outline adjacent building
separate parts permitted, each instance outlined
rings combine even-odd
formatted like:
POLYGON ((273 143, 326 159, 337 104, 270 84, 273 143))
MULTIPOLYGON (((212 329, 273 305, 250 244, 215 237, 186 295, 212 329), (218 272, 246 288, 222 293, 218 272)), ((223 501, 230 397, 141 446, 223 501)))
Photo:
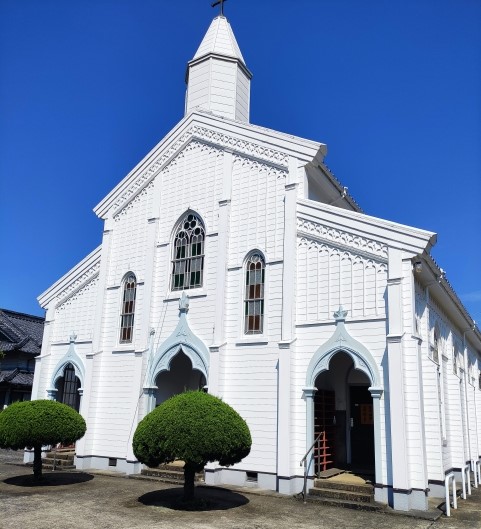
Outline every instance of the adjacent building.
POLYGON ((30 400, 34 375, 35 359, 41 352, 44 318, 16 312, 0 308, 0 410, 12 403, 17 401, 30 400))

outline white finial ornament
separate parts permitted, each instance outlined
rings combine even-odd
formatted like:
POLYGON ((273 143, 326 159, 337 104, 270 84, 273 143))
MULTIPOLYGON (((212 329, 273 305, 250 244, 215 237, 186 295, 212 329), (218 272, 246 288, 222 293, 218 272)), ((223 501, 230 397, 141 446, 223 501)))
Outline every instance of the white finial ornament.
POLYGON ((188 296, 185 293, 185 291, 183 291, 180 299, 179 300, 179 310, 184 313, 187 313, 189 309, 189 305, 190 301, 188 296))
POLYGON ((341 321, 344 322, 348 313, 348 311, 344 309, 342 305, 340 305, 339 308, 333 315, 337 323, 341 321))

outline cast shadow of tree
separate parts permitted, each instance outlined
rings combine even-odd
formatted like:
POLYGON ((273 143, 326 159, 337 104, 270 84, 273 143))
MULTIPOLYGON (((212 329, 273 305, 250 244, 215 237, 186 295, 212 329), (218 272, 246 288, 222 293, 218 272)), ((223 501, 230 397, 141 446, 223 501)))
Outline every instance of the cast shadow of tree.
POLYGON ((174 488, 149 492, 139 497, 138 501, 147 506, 154 506, 167 508, 175 510, 192 511, 205 511, 226 510, 240 507, 250 502, 244 495, 223 488, 206 486, 197 486, 195 489, 195 498, 190 501, 183 501, 184 488, 174 488))
POLYGON ((3 480, 3 483, 14 486, 31 488, 36 487, 40 488, 72 485, 87 482, 95 478, 93 475, 82 472, 44 472, 41 480, 36 480, 34 476, 30 474, 11 477, 3 480))

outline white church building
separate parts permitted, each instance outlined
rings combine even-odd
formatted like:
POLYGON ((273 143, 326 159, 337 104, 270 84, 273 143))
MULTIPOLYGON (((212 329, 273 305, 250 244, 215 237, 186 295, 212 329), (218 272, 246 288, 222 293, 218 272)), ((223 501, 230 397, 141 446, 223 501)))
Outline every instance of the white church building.
POLYGON ((464 475, 478 483, 481 448, 481 334, 429 252, 436 241, 435 233, 366 215, 324 164, 326 145, 249 123, 250 73, 226 17, 215 17, 188 67, 185 116, 95 208, 96 215, 104 221, 102 244, 38 298, 47 315, 42 350, 36 361, 32 398, 61 400, 78 409, 87 422, 87 433, 76 445, 76 466, 80 469, 98 468, 138 474, 142 467, 132 452, 132 438, 139 421, 163 400, 186 389, 202 389, 219 396, 237 410, 249 424, 253 440, 251 454, 230 469, 209 463, 205 476, 208 484, 256 485, 290 495, 303 488, 302 459, 307 452, 309 487, 315 473, 335 467, 372 476, 376 500, 401 510, 427 509, 428 496, 444 496, 446 478, 453 474, 459 486, 464 475), (320 433, 319 450, 310 448, 320 433))

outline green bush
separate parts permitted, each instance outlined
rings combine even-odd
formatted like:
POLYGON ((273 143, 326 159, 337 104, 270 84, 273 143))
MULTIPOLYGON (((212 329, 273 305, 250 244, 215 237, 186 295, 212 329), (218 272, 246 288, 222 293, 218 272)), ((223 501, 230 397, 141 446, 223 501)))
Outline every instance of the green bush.
POLYGON ((69 406, 55 401, 47 400, 36 400, 13 403, 0 414, 0 448, 22 449, 26 447, 34 450, 34 474, 36 478, 41 478, 41 446, 46 445, 54 445, 58 443, 70 444, 84 436, 86 429, 86 425, 82 416, 69 406))
POLYGON ((138 425, 133 440, 133 451, 139 461, 152 467, 178 459, 184 461, 184 499, 192 499, 194 494, 194 481, 195 473, 203 469, 207 462, 218 461, 221 466, 228 466, 237 463, 249 454, 252 442, 250 432, 246 423, 236 411, 217 397, 198 391, 193 391, 177 395, 167 400, 146 416, 138 425))

